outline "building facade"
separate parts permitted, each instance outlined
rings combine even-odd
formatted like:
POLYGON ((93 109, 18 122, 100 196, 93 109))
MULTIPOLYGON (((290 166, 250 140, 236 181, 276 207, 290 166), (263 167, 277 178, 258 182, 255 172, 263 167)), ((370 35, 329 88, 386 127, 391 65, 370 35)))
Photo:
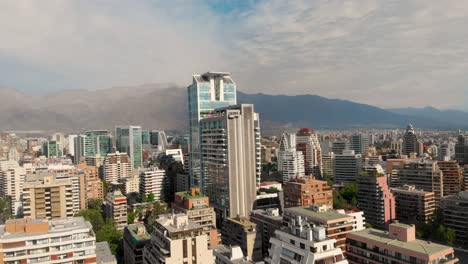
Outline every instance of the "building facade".
POLYGON ((120 190, 116 190, 107 194, 106 199, 104 203, 104 212, 107 219, 112 219, 114 222, 116 230, 123 230, 127 224, 127 198, 122 194, 120 190))
POLYGON ((331 207, 333 206, 333 191, 326 181, 322 181, 311 178, 304 177, 284 183, 283 189, 284 193, 284 199, 285 207, 307 206, 310 205, 323 205, 331 207))
POLYGON ((426 192, 421 190, 417 190, 414 186, 409 185, 405 185, 399 188, 392 188, 391 191, 395 198, 396 209, 396 213, 398 220, 404 223, 412 224, 421 223, 430 223, 433 218, 436 209, 435 200, 435 194, 432 192, 426 192))
POLYGON ((450 195, 443 198, 441 202, 440 207, 442 215, 443 223, 447 228, 452 228, 456 232, 455 240, 455 244, 468 249, 468 192, 463 191, 455 195, 450 195))
POLYGON ((257 234, 257 227, 255 223, 250 221, 245 217, 239 217, 229 218, 223 224, 222 229, 222 238, 223 244, 230 246, 238 245, 242 250, 243 254, 249 259, 253 261, 259 261, 263 260, 262 251, 262 239, 261 234, 257 234))
POLYGON ((308 175, 313 175, 317 177, 321 177, 322 173, 322 160, 321 147, 318 138, 313 129, 309 128, 302 128, 297 132, 296 137, 296 150, 302 152, 304 157, 304 161, 305 173, 308 175))
POLYGON ((355 154, 353 150, 343 150, 342 154, 335 155, 334 166, 334 178, 336 182, 343 183, 355 183, 362 170, 362 154, 355 154))
POLYGON ((126 226, 123 233, 123 240, 124 262, 126 264, 143 264, 143 251, 145 246, 149 243, 151 238, 149 233, 146 230, 145 226, 142 224, 131 224, 126 226))
POLYGON ((116 149, 117 151, 127 153, 130 159, 132 168, 139 168, 143 167, 142 137, 142 128, 139 126, 117 126, 115 129, 115 135, 116 149))

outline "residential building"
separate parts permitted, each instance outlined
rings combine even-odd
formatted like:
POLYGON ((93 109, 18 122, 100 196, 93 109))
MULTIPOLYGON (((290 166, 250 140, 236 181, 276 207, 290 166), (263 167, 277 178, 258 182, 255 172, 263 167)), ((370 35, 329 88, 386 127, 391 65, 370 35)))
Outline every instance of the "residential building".
POLYGON ((121 179, 121 181, 125 194, 126 195, 132 193, 140 193, 140 173, 142 173, 138 170, 134 171, 132 171, 132 175, 126 178, 121 179))
POLYGON ((353 134, 350 139, 350 145, 351 149, 355 151, 356 154, 364 154, 368 151, 369 147, 369 136, 365 134, 353 134))
POLYGON ((260 149, 259 134, 259 116, 254 111, 254 106, 249 104, 243 104, 215 110, 211 116, 200 120, 201 146, 201 163, 202 167, 201 188, 202 192, 210 198, 210 203, 217 209, 217 219, 225 219, 229 217, 249 215, 256 197, 257 175, 260 160, 259 153, 260 149))
POLYGON ((103 183, 99 177, 97 167, 93 166, 87 166, 86 163, 77 164, 78 174, 84 174, 84 190, 85 200, 88 201, 91 199, 97 199, 104 200, 104 188, 103 183))
POLYGON ((277 162, 278 166, 278 171, 283 171, 282 164, 283 166, 282 157, 283 153, 287 151, 290 152, 296 152, 296 134, 290 133, 283 133, 280 139, 279 144, 278 158, 277 162))
POLYGON ((333 152, 329 152, 326 154, 322 154, 322 177, 324 178, 329 177, 327 178, 332 178, 334 175, 334 169, 335 155, 333 152))
POLYGON ((257 236, 261 236, 262 253, 263 257, 267 257, 269 254, 269 242, 272 237, 274 237, 275 231, 280 229, 282 226, 283 219, 278 208, 273 209, 265 209, 267 210, 260 209, 252 211, 250 217, 250 221, 256 224, 257 236))
POLYGON ((398 223, 394 223, 389 226, 389 231, 386 231, 370 228, 348 234, 347 247, 346 255, 350 264, 359 263, 436 263, 453 264, 458 263, 458 259, 454 257, 454 249, 451 247, 422 240, 416 239, 416 229, 414 225, 409 225, 398 223))
POLYGON ((131 161, 127 153, 122 153, 118 151, 114 153, 109 153, 106 157, 103 164, 104 180, 110 183, 118 183, 124 178, 130 177, 132 172, 132 166, 131 161))
POLYGON ((0 198, 10 198, 12 203, 12 211, 13 215, 17 215, 21 212, 22 202, 21 196, 22 194, 24 181, 26 176, 26 169, 19 165, 17 161, 13 160, 7 160, 3 161, 0 161, 0 198))
POLYGON ((442 198, 440 206, 444 226, 451 229, 455 230, 455 244, 468 249, 468 192, 462 191, 455 195, 450 195, 442 198))
POLYGON ((190 220, 202 227, 204 232, 207 236, 208 247, 213 247, 217 245, 220 241, 220 234, 216 228, 216 214, 213 207, 210 207, 209 198, 201 193, 199 188, 192 187, 189 191, 175 193, 175 197, 174 202, 172 205, 172 209, 177 213, 182 213, 187 215, 190 220))
POLYGON ((301 128, 296 134, 296 150, 302 152, 304 159, 305 173, 308 175, 313 175, 317 177, 321 177, 322 173, 322 166, 321 147, 318 138, 313 129, 309 128, 301 128))
POLYGON ((191 186, 201 186, 203 185, 200 179, 201 175, 201 155, 200 153, 201 143, 200 120, 207 117, 214 112, 215 109, 221 108, 237 104, 236 86, 229 73, 217 72, 208 72, 206 73, 193 75, 193 83, 187 87, 188 97, 189 131, 190 159, 189 173, 191 180, 191 186))
POLYGON ((317 180, 313 177, 303 177, 284 183, 283 190, 284 191, 285 207, 291 207, 313 205, 320 205, 333 206, 333 191, 326 181, 317 180))
POLYGON ((116 126, 115 131, 116 151, 127 153, 130 159, 131 164, 131 168, 139 168, 143 167, 142 137, 142 130, 140 126, 116 126))
POLYGON ((238 245, 242 250, 243 254, 250 260, 257 261, 263 260, 262 253, 262 239, 261 235, 257 233, 257 228, 256 224, 250 221, 245 217, 238 216, 233 218, 228 218, 227 221, 223 222, 222 231, 222 238, 223 244, 230 246, 238 245))
POLYGON ((362 154, 355 154, 354 150, 343 150, 343 153, 335 155, 334 166, 334 178, 336 182, 341 183, 352 183, 356 182, 358 176, 360 175, 362 167, 362 154))
POLYGON ((172 156, 175 162, 181 162, 179 163, 184 164, 184 160, 183 156, 182 149, 178 148, 179 149, 167 149, 165 150, 165 154, 169 156, 172 156))
POLYGON ((399 221, 410 224, 423 223, 430 223, 433 219, 436 207, 435 204, 435 194, 432 192, 426 192, 422 190, 417 190, 415 186, 409 185, 405 185, 399 188, 392 188, 391 191, 395 198, 396 210, 396 214, 399 221))
POLYGON ((384 175, 378 174, 370 174, 372 175, 358 177, 357 183, 358 187, 357 200, 357 207, 363 211, 366 218, 367 223, 378 228, 388 228, 388 226, 396 217, 395 199, 387 183, 387 179, 384 175))
POLYGON ((443 180, 443 194, 444 196, 457 194, 458 192, 462 191, 463 177, 463 172, 456 160, 452 160, 450 161, 437 161, 437 165, 442 172, 443 180))
POLYGON ((146 230, 145 226, 142 224, 130 224, 124 228, 123 237, 123 241, 124 263, 127 264, 143 264, 143 251, 145 246, 149 243, 151 238, 149 233, 146 230))
POLYGON ((439 204, 440 200, 444 195, 443 190, 443 174, 437 165, 437 161, 427 160, 404 160, 402 169, 401 167, 396 169, 396 175, 391 175, 391 187, 399 187, 405 185, 414 185, 416 189, 419 189, 428 192, 434 192, 436 202, 436 206, 439 204))
POLYGON ((418 139, 412 124, 408 124, 406 131, 403 137, 402 148, 402 154, 404 155, 411 156, 412 153, 416 154, 416 156, 421 156, 423 151, 420 147, 420 143, 418 139))
POLYGON ((156 222, 152 233, 150 242, 145 246, 143 254, 143 264, 175 264, 186 263, 201 264, 210 264, 214 263, 213 253, 212 249, 208 249, 207 236, 204 232, 201 226, 188 219, 188 216, 183 214, 170 214, 166 215, 160 215, 156 222))
POLYGON ((74 201, 76 193, 72 192, 73 186, 72 180, 66 179, 58 180, 55 175, 47 174, 37 174, 27 175, 23 188, 23 205, 24 217, 29 217, 33 219, 50 219, 70 217, 74 216, 74 201))
POLYGON ((80 217, 70 217, 68 218, 56 219, 47 221, 43 219, 19 219, 7 220, 5 225, 0 225, 0 262, 8 264, 13 263, 96 263, 96 239, 91 224, 80 217))
POLYGON ((270 264, 283 263, 313 264, 330 263, 347 264, 348 262, 344 257, 342 249, 336 246, 336 240, 332 238, 327 237, 326 232, 324 227, 314 226, 302 220, 300 216, 298 216, 289 227, 275 232, 275 237, 272 237, 270 241, 271 245, 269 252, 269 257, 265 259, 265 262, 270 264))
POLYGON ((283 179, 283 182, 287 182, 296 178, 301 177, 305 175, 304 157, 301 151, 285 150, 286 151, 281 151, 280 156, 281 156, 280 160, 281 164, 280 166, 283 179))
POLYGON ((228 246, 221 244, 220 244, 213 249, 213 253, 215 257, 215 264, 253 264, 255 263, 251 261, 246 257, 245 257, 240 246, 228 246))
POLYGON ((120 190, 115 190, 115 191, 107 193, 106 199, 104 202, 104 212, 107 219, 113 219, 115 226, 116 230, 123 230, 127 224, 127 198, 122 194, 120 190))
POLYGON ((166 182, 166 172, 158 167, 152 167, 145 169, 141 170, 140 175, 140 181, 139 185, 140 189, 140 194, 148 195, 152 193, 154 195, 155 201, 163 200, 164 193, 164 185, 166 182))
POLYGON ((325 228, 326 236, 337 241, 335 241, 336 247, 340 247, 343 251, 346 249, 346 235, 353 231, 354 220, 353 216, 342 214, 332 210, 326 206, 304 206, 300 207, 296 207, 286 208, 284 211, 283 218, 284 226, 293 227, 297 222, 299 218, 301 221, 309 223, 312 226, 321 226, 325 228))
POLYGON ((96 245, 96 264, 117 264, 117 262, 116 258, 112 253, 108 242, 106 241, 102 241, 104 242, 97 242, 96 245))

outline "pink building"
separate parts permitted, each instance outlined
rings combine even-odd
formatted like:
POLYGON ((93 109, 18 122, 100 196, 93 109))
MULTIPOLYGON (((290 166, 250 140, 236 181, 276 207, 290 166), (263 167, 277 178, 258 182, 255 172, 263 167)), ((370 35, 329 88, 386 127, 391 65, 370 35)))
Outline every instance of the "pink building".
POLYGON ((399 223, 389 224, 389 232, 370 228, 360 231, 349 233, 347 237, 347 259, 350 264, 359 263, 437 263, 451 264, 459 263, 458 259, 454 257, 454 249, 451 247, 422 240, 416 239, 416 229, 414 225, 408 225, 399 223))

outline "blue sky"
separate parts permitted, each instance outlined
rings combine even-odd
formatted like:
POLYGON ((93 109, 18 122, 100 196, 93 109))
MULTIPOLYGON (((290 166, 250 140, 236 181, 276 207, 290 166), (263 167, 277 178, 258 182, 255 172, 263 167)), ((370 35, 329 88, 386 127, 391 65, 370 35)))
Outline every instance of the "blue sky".
POLYGON ((0 2, 0 87, 14 88, 27 93, 38 94, 68 89, 97 89, 147 83, 173 83, 182 87, 190 83, 192 74, 210 70, 231 71, 241 91, 277 94, 316 94, 328 97, 345 99, 385 107, 418 106, 430 105, 441 108, 467 108, 468 58, 468 1, 444 0, 298 0, 294 1, 274 0, 210 0, 202 1, 176 0, 172 1, 74 0, 63 1, 57 0, 5 0, 0 2))

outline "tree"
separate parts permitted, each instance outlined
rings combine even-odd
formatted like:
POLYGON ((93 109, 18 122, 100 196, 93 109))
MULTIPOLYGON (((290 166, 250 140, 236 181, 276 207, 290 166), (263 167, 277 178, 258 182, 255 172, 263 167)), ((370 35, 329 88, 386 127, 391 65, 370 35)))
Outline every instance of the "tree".
POLYGON ((88 209, 94 209, 100 211, 102 207, 103 201, 100 199, 89 199, 88 202, 88 209))
POLYGON ((130 224, 134 223, 135 220, 138 214, 137 212, 130 212, 129 214, 128 212, 127 219, 128 224, 130 224))
POLYGON ((149 193, 147 197, 148 202, 153 203, 155 199, 155 197, 153 193, 149 193))
POLYGON ((446 243, 451 246, 452 246, 455 240, 456 236, 455 230, 451 228, 447 228, 446 230, 445 239, 446 243))
POLYGON ((87 209, 85 210, 81 210, 78 214, 78 216, 80 216, 84 218, 85 220, 90 222, 93 227, 94 232, 95 231, 100 230, 104 227, 105 223, 102 215, 99 210, 93 209, 87 209))
POLYGON ((357 198, 358 188, 357 184, 353 183, 348 183, 339 191, 341 195, 349 204, 356 205, 357 198), (355 202, 354 204, 352 203, 355 202))

